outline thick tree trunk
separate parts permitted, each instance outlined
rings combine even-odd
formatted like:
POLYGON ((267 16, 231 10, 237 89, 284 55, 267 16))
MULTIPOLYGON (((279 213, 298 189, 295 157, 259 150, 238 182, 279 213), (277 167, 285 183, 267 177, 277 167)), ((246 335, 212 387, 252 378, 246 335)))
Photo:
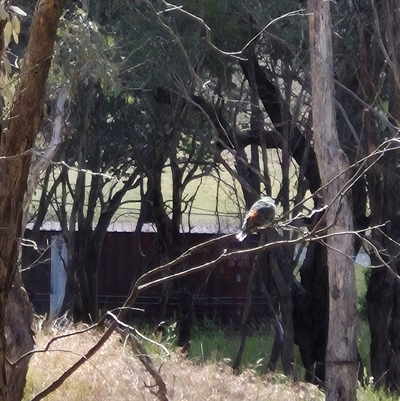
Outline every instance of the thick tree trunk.
MULTIPOLYGON (((341 150, 336 129, 336 121, 334 103, 334 89, 331 24, 329 2, 317 0, 308 0, 308 9, 310 13, 309 22, 311 62, 311 74, 313 103, 312 107, 313 117, 314 145, 320 171, 322 184, 324 189, 322 193, 324 201, 329 207, 327 214, 328 233, 350 232, 353 228, 350 194, 343 191, 349 176, 344 173, 350 164, 341 150)), ((329 328, 326 355, 326 397, 327 401, 355 400, 357 379, 355 322, 356 314, 356 302, 355 275, 353 259, 354 253, 354 246, 352 234, 338 234, 327 237, 328 252, 327 257, 329 280, 329 328)))
POLYGON ((43 0, 38 2, 32 22, 30 37, 21 74, 21 79, 17 88, 11 111, 8 129, 1 134, 0 154, 2 158, 0 162, 0 211, 0 266, 0 401, 6 400, 7 378, 5 368, 6 364, 5 355, 6 348, 4 327, 5 323, 6 301, 14 279, 18 254, 18 240, 22 235, 23 198, 26 190, 31 156, 30 152, 41 121, 45 92, 45 84, 50 65, 57 26, 65 0, 52 1, 48 0, 43 0))
POLYGON ((32 146, 40 124, 45 93, 45 84, 50 66, 57 25, 65 0, 40 0, 36 7, 32 23, 30 37, 24 60, 20 81, 15 94, 14 102, 11 109, 8 129, 1 134, 0 155, 0 206, 1 212, 0 217, 0 372, 0 401, 6 400, 6 385, 5 334, 4 330, 6 301, 14 279, 18 254, 18 238, 22 236, 22 228, 23 200, 27 185, 27 180, 31 158, 30 150, 32 146))
MULTIPOLYGON (((33 309, 26 292, 23 288, 18 273, 16 279, 8 296, 6 308, 6 325, 5 329, 6 341, 6 352, 8 360, 12 363, 16 361, 24 354, 30 351, 34 348, 34 344, 33 333, 31 328, 33 316, 33 309)), ((7 372, 7 401, 19 401, 22 399, 25 385, 29 362, 30 358, 25 358, 15 365, 7 365, 6 374, 7 372)))

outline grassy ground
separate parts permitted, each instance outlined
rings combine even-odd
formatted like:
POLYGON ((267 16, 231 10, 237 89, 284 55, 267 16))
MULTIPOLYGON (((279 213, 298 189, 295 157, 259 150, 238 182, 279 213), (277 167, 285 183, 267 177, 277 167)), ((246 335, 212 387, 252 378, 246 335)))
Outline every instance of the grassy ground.
MULTIPOLYGON (((267 400, 287 401, 308 400, 322 400, 324 395, 314 386, 300 382, 293 384, 287 379, 279 375, 258 376, 252 369, 247 369, 239 375, 234 375, 228 365, 223 361, 194 361, 181 355, 176 351, 169 356, 163 355, 159 351, 151 353, 155 366, 160 372, 167 386, 170 399, 178 401, 219 400, 241 401, 246 400, 258 401, 267 400)), ((153 383, 150 377, 130 350, 121 343, 119 335, 114 335, 102 349, 87 363, 65 382, 61 388, 47 398, 48 401, 65 399, 69 401, 90 400, 156 400, 156 396, 150 392, 155 389, 150 387, 153 383)), ((82 354, 96 342, 99 335, 95 333, 88 333, 75 337, 71 337, 56 342, 47 353, 34 354, 30 366, 24 400, 28 400, 52 382, 82 354)), ((37 349, 43 348, 50 337, 42 332, 37 335, 37 349)))
MULTIPOLYGON (((168 356, 153 344, 143 343, 166 384, 170 401, 195 401, 202 400, 225 401, 246 400, 259 401, 274 400, 279 401, 324 400, 324 394, 315 386, 299 381, 295 383, 280 374, 263 374, 263 360, 270 350, 271 337, 264 333, 265 329, 253 331, 248 340, 243 360, 245 367, 240 375, 234 375, 229 365, 232 356, 236 351, 238 343, 238 333, 233 330, 229 331, 209 325, 194 332, 191 351, 187 357, 182 356, 173 344, 174 338, 173 330, 167 334, 163 343, 172 353, 168 356)), ((116 400, 122 401, 135 400, 156 401, 152 379, 128 346, 124 345, 119 335, 115 334, 95 356, 76 372, 55 392, 45 399, 49 401, 65 399, 69 401, 116 400)), ((27 401, 50 384, 92 346, 96 343, 100 336, 98 332, 91 332, 59 340, 52 344, 48 352, 35 354, 31 360, 24 400, 27 401)), ((358 401, 393 401, 397 398, 388 397, 383 391, 376 392, 371 387, 360 387, 357 396, 358 401)), ((39 331, 36 338, 36 349, 43 349, 52 336, 58 333, 54 325, 51 329, 39 331)), ((67 327, 62 333, 72 331, 74 327, 67 327)), ((359 337, 362 343, 365 334, 360 331, 359 337)))

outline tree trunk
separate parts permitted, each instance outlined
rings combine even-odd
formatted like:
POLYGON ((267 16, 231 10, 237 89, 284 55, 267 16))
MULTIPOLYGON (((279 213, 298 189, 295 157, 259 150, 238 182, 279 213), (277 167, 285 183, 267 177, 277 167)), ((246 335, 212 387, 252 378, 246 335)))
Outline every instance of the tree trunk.
MULTIPOLYGON (((323 199, 329 207, 327 214, 328 233, 351 232, 353 228, 350 194, 343 190, 349 177, 345 172, 349 165, 345 155, 341 150, 336 129, 336 120, 334 104, 334 89, 331 24, 329 2, 317 0, 308 0, 311 62, 311 75, 313 102, 312 108, 313 118, 314 144, 323 187, 323 199)), ((355 275, 353 259, 354 253, 354 243, 352 234, 339 234, 327 237, 327 258, 329 282, 329 328, 326 355, 326 397, 327 401, 355 400, 357 379, 355 322, 356 314, 356 302, 355 275)))
MULTIPOLYGON (((235 358, 232 364, 232 369, 237 373, 238 373, 242 358, 245 347, 247 337, 248 329, 248 319, 251 307, 255 285, 256 273, 260 266, 261 258, 265 259, 265 253, 258 253, 255 258, 250 275, 249 275, 246 292, 246 300, 241 322, 240 331, 240 340, 239 347, 236 354, 235 358)), ((261 239, 260 243, 264 243, 265 239, 265 235, 261 233, 261 239)))
MULTIPOLYGON (((12 363, 24 354, 30 351, 34 348, 34 344, 33 333, 31 328, 33 316, 33 309, 26 292, 23 287, 18 272, 7 300, 6 311, 6 325, 5 329, 6 341, 6 352, 8 360, 12 363)), ((17 365, 7 365, 7 401, 18 401, 22 400, 30 357, 22 359, 17 365)))
POLYGON ((88 323, 98 322, 99 317, 98 298, 98 273, 100 265, 101 255, 101 248, 103 241, 103 237, 97 242, 93 232, 90 231, 82 233, 85 238, 81 241, 84 244, 79 253, 76 271, 76 279, 79 284, 81 302, 82 306, 81 315, 78 319, 88 323))
MULTIPOLYGON (((368 281, 368 287, 366 295, 368 317, 371 339, 370 348, 371 373, 376 386, 384 386, 389 368, 390 348, 389 328, 391 324, 391 320, 393 305, 393 294, 395 290, 394 280, 385 267, 372 269, 368 281)), ((375 165, 371 165, 367 173, 369 205, 371 212, 370 224, 373 226, 392 219, 391 213, 397 214, 396 207, 393 211, 388 205, 390 201, 388 197, 392 199, 395 188, 385 188, 384 172, 388 172, 387 154, 383 159, 375 165)), ((370 51, 373 45, 371 32, 375 28, 365 20, 359 31, 359 43, 358 50, 360 61, 360 69, 358 75, 366 102, 373 104, 376 97, 376 89, 373 82, 377 78, 372 75, 375 70, 373 57, 374 51, 370 51)), ((362 116, 364 124, 362 134, 366 139, 363 152, 360 156, 367 156, 369 152, 378 147, 383 138, 380 138, 377 122, 373 114, 366 109, 362 116)), ((384 247, 385 240, 381 230, 372 230, 372 239, 384 247)), ((371 266, 377 266, 381 264, 374 252, 370 252, 371 266)), ((390 232, 385 233, 390 236, 390 232)))
MULTIPOLYGON (((400 313, 400 288, 399 283, 395 283, 395 290, 393 296, 393 306, 391 319, 391 323, 389 327, 390 350, 390 354, 388 374, 388 387, 390 391, 396 394, 400 394, 400 337, 399 339, 400 321, 399 315, 400 313)), ((400 270, 397 266, 396 274, 399 274, 400 270)))
POLYGON ((390 325, 393 296, 393 279, 386 270, 381 268, 377 270, 373 270, 370 277, 366 296, 368 312, 368 317, 371 335, 370 351, 371 367, 371 374, 376 385, 381 387, 385 382, 385 377, 388 370, 388 366, 390 349, 390 343, 388 330, 390 325))
POLYGON ((17 267, 16 263, 18 255, 18 240, 23 234, 22 226, 23 204, 24 195, 27 188, 27 181, 31 159, 31 150, 41 121, 45 92, 45 85, 51 61, 57 26, 65 0, 41 0, 37 4, 32 22, 30 37, 25 56, 19 84, 16 91, 10 114, 8 129, 1 133, 0 155, 2 158, 0 162, 0 224, 0 370, 0 401, 6 400, 7 377, 5 368, 6 364, 5 321, 6 301, 14 279, 17 267))
POLYGON ((177 344, 181 348, 182 352, 186 354, 189 350, 192 333, 193 324, 194 320, 194 310, 193 297, 191 293, 184 288, 179 294, 180 313, 179 320, 179 331, 178 335, 177 344))
POLYGON ((320 385, 324 384, 325 376, 325 356, 328 328, 328 277, 326 255, 327 250, 325 246, 317 242, 308 244, 306 257, 300 270, 301 278, 301 290, 296 289, 292 292, 293 296, 293 300, 295 335, 295 341, 299 348, 303 364, 306 370, 305 376, 305 380, 320 385))
MULTIPOLYGON (((279 302, 281 313, 281 320, 283 331, 282 351, 281 352, 282 365, 284 374, 288 376, 293 376, 294 372, 294 337, 293 314, 293 310, 291 288, 292 275, 284 271, 286 266, 283 266, 283 263, 278 264, 277 251, 273 250, 269 253, 268 257, 270 269, 279 294, 279 302)), ((268 237, 270 241, 276 240, 276 237, 272 235, 268 237)))
MULTIPOLYGON (((382 2, 384 18, 386 42, 387 49, 391 55, 391 74, 392 90, 390 91, 389 106, 389 114, 393 123, 399 127, 400 115, 399 105, 400 99, 400 44, 399 40, 400 30, 400 11, 397 0, 387 0, 382 2)), ((384 246, 388 251, 392 257, 392 268, 398 275, 400 272, 400 263, 398 259, 399 249, 400 233, 399 226, 400 222, 399 213, 400 204, 397 196, 392 195, 398 191, 400 180, 398 174, 393 174, 398 168, 400 158, 398 152, 392 152, 384 156, 387 161, 384 184, 387 195, 387 202, 384 207, 390 210, 390 223, 388 227, 390 241, 386 237, 384 246)), ((394 285, 393 306, 391 317, 391 323, 389 327, 390 349, 390 354, 388 374, 388 386, 391 391, 400 395, 400 341, 399 337, 400 321, 400 285, 397 280, 394 285)))

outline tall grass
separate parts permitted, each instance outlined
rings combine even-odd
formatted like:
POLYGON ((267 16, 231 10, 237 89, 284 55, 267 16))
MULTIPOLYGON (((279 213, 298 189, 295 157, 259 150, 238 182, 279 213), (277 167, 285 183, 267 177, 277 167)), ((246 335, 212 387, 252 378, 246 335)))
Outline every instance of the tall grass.
MULTIPOLYGON (((222 358, 225 354, 226 345, 222 341, 222 331, 216 347, 211 348, 212 341, 203 329, 199 337, 207 350, 209 358, 203 357, 202 363, 195 357, 196 363, 189 357, 182 356, 172 345, 173 335, 169 336, 165 344, 173 352, 168 356, 162 353, 159 348, 154 349, 152 345, 144 344, 153 360, 155 366, 160 372, 167 386, 170 399, 175 401, 222 400, 240 401, 245 400, 259 401, 270 400, 282 401, 309 400, 323 400, 323 394, 314 386, 304 383, 293 383, 289 380, 273 375, 261 376, 250 369, 244 369, 240 375, 234 375, 229 365, 222 358)), ((46 398, 47 401, 60 400, 76 401, 80 400, 95 401, 118 400, 122 401, 135 400, 156 400, 152 379, 129 348, 125 346, 119 335, 115 334, 95 356, 68 379, 61 388, 46 398)), ((49 352, 35 354, 31 360, 24 400, 28 400, 51 383, 66 369, 70 366, 98 340, 100 333, 92 332, 62 339, 51 346, 49 352)), ((38 349, 42 349, 52 336, 43 332, 39 332, 36 339, 38 349)))
MULTIPOLYGON (((191 343, 189 354, 189 358, 196 362, 209 362, 213 363, 223 361, 229 364, 234 360, 240 344, 240 329, 234 326, 215 326, 212 322, 206 321, 201 325, 195 328, 191 343)), ((274 335, 269 324, 261 324, 256 327, 248 329, 246 343, 241 362, 242 369, 251 369, 260 374, 266 373, 269 359, 273 345, 274 339, 274 335)), ((295 346, 295 376, 301 379, 304 377, 305 371, 301 361, 299 350, 295 346)), ((280 361, 278 361, 277 368, 277 372, 282 372, 280 361)))
MULTIPOLYGON (((229 364, 236 354, 239 343, 239 330, 234 326, 220 327, 208 322, 195 328, 189 354, 184 357, 175 346, 176 332, 176 325, 169 326, 162 342, 172 354, 166 355, 155 344, 143 343, 166 384, 170 401, 225 400, 252 400, 256 401, 273 400, 279 401, 316 400, 324 400, 324 395, 317 387, 300 381, 295 383, 278 372, 273 374, 265 374, 265 365, 272 346, 273 336, 267 325, 256 326, 250 330, 242 360, 243 371, 238 375, 233 374, 229 364)), ((89 361, 69 378, 60 389, 45 399, 49 401, 64 400, 72 401, 117 400, 123 401, 134 400, 156 400, 152 379, 137 358, 121 339, 120 335, 114 334, 102 349, 89 361)), ((65 338, 52 344, 49 352, 34 354, 30 365, 24 399, 28 400, 51 383, 98 341, 101 334, 97 332, 90 332, 74 337, 65 338)), ((361 401, 393 401, 398 398, 391 398, 382 390, 376 391, 371 387, 359 387, 357 399, 361 401)), ((55 333, 51 330, 38 332, 36 339, 36 347, 41 350, 55 333)), ((155 334, 147 330, 146 335, 158 340, 155 334)), ((296 367, 302 364, 297 355, 296 367)), ((73 331, 73 326, 62 330, 73 331)), ((298 369, 298 378, 303 377, 298 369)), ((363 345, 363 341, 360 337, 359 345, 363 345)), ((361 337, 366 338, 365 332, 361 337)))
MULTIPOLYGON (((240 341, 240 329, 232 325, 223 327, 216 326, 207 321, 196 328, 193 335, 190 348, 189 357, 199 361, 217 362, 223 360, 227 361, 233 360, 237 352, 240 341)), ((247 334, 246 343, 246 347, 242 359, 242 365, 245 367, 252 367, 259 365, 258 361, 264 358, 272 348, 273 338, 267 325, 261 325, 263 326, 254 330, 249 329, 247 334)))

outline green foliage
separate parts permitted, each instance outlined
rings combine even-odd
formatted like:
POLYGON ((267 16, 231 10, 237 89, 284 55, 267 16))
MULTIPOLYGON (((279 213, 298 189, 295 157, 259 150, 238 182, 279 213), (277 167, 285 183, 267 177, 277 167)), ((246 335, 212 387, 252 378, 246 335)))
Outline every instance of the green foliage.
POLYGON ((89 74, 99 81, 104 92, 116 96, 120 93, 119 70, 121 67, 121 61, 120 57, 116 52, 116 48, 113 37, 109 35, 103 35, 97 22, 89 19, 86 13, 77 8, 73 11, 66 13, 60 21, 58 32, 58 39, 56 43, 51 79, 58 83, 69 82, 73 93, 79 91, 78 87, 83 79, 89 74))
MULTIPOLYGON (((17 45, 19 41, 19 36, 21 28, 19 19, 17 14, 13 10, 15 9, 7 6, 5 0, 0 0, 0 20, 2 27, 4 24, 3 37, 2 35, 3 43, 2 47, 7 51, 0 55, 1 59, 0 74, 0 94, 3 100, 6 112, 8 111, 12 104, 17 83, 17 75, 13 69, 8 54, 8 48, 13 40, 17 45)), ((18 10, 22 11, 17 7, 18 10)))

